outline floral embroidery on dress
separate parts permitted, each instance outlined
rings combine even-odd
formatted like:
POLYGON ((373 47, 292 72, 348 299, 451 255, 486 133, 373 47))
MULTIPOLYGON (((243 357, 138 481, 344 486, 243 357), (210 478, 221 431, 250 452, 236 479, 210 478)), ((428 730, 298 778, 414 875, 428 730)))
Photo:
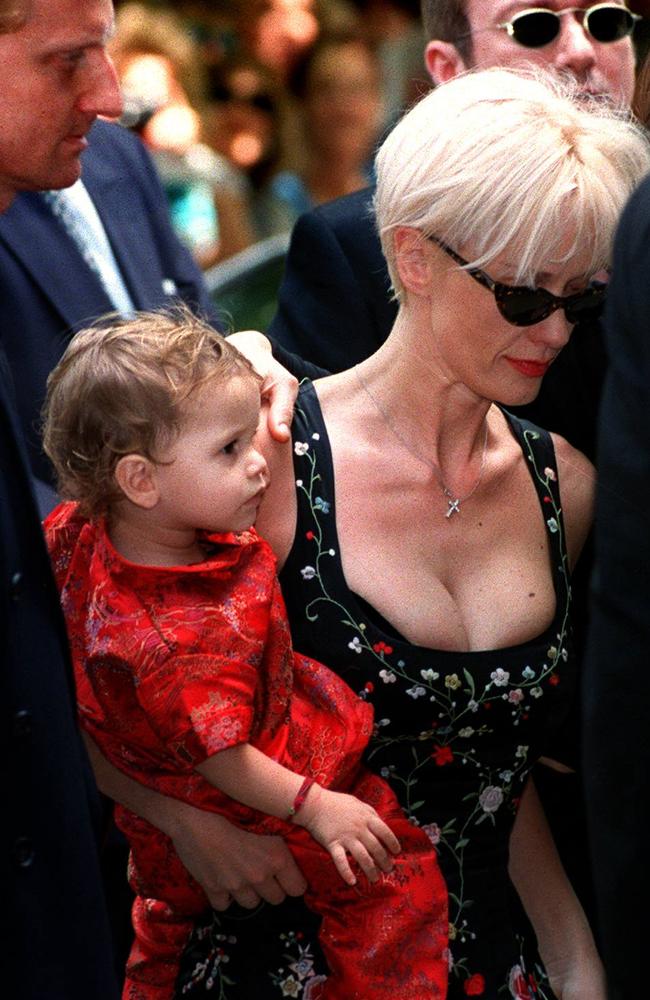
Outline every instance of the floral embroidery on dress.
MULTIPOLYGON (((323 446, 296 442, 294 449, 300 528, 306 543, 296 547, 296 559, 309 555, 296 569, 300 576, 299 592, 287 577, 295 564, 290 556, 281 578, 290 609, 296 645, 302 648, 313 624, 328 644, 327 662, 339 670, 359 695, 375 705, 375 728, 367 757, 369 765, 390 782, 412 824, 421 825, 437 846, 440 862, 449 886, 450 996, 485 996, 499 987, 486 985, 486 974, 476 957, 492 959, 483 952, 480 906, 466 873, 484 836, 478 832, 487 824, 505 854, 510 829, 530 770, 539 754, 546 713, 562 716, 559 689, 571 679, 569 610, 571 594, 557 476, 539 431, 523 423, 515 433, 527 460, 544 515, 558 603, 552 627, 537 640, 512 649, 475 654, 442 654, 413 647, 382 634, 341 580, 338 560, 332 484, 322 479, 331 475, 325 454, 326 435, 318 434, 323 446), (452 788, 452 782, 464 790, 436 810, 435 788, 452 788), (295 626, 300 606, 306 623, 302 629, 295 626), (531 731, 535 741, 515 738, 531 731), (343 640, 340 647, 331 653, 328 647, 343 640), (405 732, 405 719, 412 728, 405 732)), ((553 992, 540 992, 543 972, 527 974, 526 987, 537 991, 522 995, 550 999, 553 992)), ((312 404, 298 432, 306 443, 305 423, 314 418, 312 404)))

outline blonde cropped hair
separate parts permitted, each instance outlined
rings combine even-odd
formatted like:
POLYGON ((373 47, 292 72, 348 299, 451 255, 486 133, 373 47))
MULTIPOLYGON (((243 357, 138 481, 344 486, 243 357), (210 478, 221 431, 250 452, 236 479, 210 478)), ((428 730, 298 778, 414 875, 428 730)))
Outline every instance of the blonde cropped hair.
POLYGON ((594 274, 610 264, 613 235, 625 201, 650 167, 650 149, 645 132, 629 113, 580 94, 576 81, 541 72, 494 69, 463 74, 429 93, 402 118, 383 143, 376 157, 377 186, 375 202, 377 225, 396 297, 404 295, 396 267, 393 232, 398 225, 416 228, 426 236, 436 236, 465 256, 471 255, 470 266, 486 267, 506 249, 512 255, 512 282, 532 286, 551 262, 563 263, 586 250, 591 252, 587 273, 594 274))
POLYGON ((59 493, 63 498, 77 500, 83 513, 89 517, 108 512, 113 503, 123 496, 114 479, 114 470, 121 456, 136 453, 156 462, 158 450, 169 445, 180 429, 192 392, 209 382, 219 383, 236 376, 261 381, 247 360, 223 337, 184 306, 170 311, 137 314, 132 317, 110 316, 76 334, 48 379, 43 415, 43 448, 54 465, 59 493))

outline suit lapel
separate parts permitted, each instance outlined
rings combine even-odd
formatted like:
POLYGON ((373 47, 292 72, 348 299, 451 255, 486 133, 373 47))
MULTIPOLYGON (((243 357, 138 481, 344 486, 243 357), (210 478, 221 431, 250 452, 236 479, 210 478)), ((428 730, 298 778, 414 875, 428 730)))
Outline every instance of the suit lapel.
POLYGON ((160 304, 163 298, 162 289, 162 276, 157 258, 152 259, 150 251, 151 247, 150 225, 145 213, 145 202, 140 198, 131 197, 130 192, 137 180, 132 169, 130 173, 123 172, 118 161, 91 155, 92 143, 83 160, 83 180, 100 216, 135 307, 139 309, 152 308, 160 304))
POLYGON ((52 216, 48 208, 38 194, 27 192, 18 196, 4 215, 0 215, 0 237, 28 271, 35 283, 63 317, 65 327, 73 328, 111 309, 112 305, 98 278, 86 264, 74 243, 62 227, 52 216))

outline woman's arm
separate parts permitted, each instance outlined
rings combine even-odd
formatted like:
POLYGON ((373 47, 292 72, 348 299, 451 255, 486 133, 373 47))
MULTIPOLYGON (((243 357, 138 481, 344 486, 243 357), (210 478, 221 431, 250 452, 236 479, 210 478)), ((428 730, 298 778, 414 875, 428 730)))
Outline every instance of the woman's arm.
POLYGON ((524 791, 510 841, 510 875, 537 935, 539 950, 558 1000, 606 1000, 605 981, 602 967, 586 917, 563 869, 533 782, 530 778, 524 791))
POLYGON ((148 821, 171 839, 179 857, 192 876, 200 883, 213 907, 218 910, 225 910, 233 899, 245 908, 254 908, 262 899, 273 904, 280 904, 288 896, 301 896, 308 885, 281 837, 260 836, 240 830, 220 815, 195 808, 180 801, 160 794, 134 781, 112 766, 103 756, 92 740, 84 733, 84 738, 99 788, 105 794, 148 821))

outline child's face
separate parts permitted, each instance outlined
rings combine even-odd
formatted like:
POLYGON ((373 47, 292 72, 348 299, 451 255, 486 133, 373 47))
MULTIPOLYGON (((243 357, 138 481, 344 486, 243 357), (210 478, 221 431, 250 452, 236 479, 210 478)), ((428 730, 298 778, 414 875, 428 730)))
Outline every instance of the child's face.
POLYGON ((227 382, 206 383, 189 398, 187 412, 179 434, 161 456, 155 470, 160 496, 156 511, 169 528, 203 530, 213 532, 240 531, 250 527, 255 521, 259 505, 269 480, 268 465, 254 443, 260 412, 260 396, 258 384, 251 378, 236 377, 227 382))

